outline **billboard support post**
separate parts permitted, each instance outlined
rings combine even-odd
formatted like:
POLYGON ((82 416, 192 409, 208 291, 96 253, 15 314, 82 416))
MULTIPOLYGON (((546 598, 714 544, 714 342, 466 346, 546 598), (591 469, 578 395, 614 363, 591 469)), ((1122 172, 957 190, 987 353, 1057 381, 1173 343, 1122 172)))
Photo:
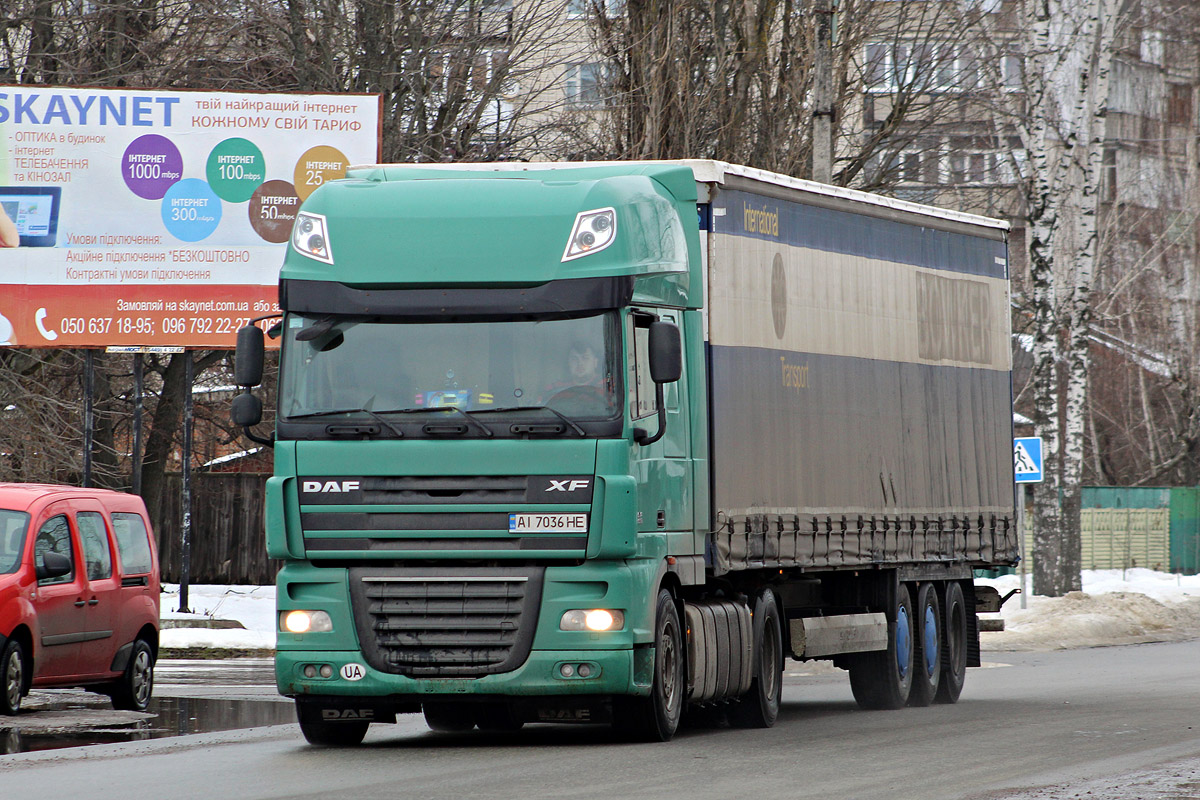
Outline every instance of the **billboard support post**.
POLYGON ((88 348, 84 353, 84 408, 82 462, 82 486, 87 487, 92 487, 92 458, 94 431, 94 351, 88 348))
POLYGON ((193 428, 193 385, 194 381, 193 368, 194 363, 192 351, 186 351, 180 356, 184 358, 185 376, 185 383, 181 477, 182 494, 181 499, 182 517, 181 540, 180 603, 178 611, 182 613, 191 613, 188 604, 188 591, 190 579, 191 554, 190 550, 191 536, 191 488, 190 484, 193 428))
POLYGON ((133 360, 134 399, 132 441, 132 493, 141 496, 142 442, 144 375, 144 361, 141 353, 134 353, 133 360))

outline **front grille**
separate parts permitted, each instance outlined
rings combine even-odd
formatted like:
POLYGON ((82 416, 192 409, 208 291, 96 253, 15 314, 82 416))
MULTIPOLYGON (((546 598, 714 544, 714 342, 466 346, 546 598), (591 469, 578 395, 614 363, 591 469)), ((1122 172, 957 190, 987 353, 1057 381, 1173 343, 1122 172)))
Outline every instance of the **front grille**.
POLYGON ((352 599, 356 623, 365 658, 371 666, 382 671, 414 677, 471 677, 510 671, 522 665, 530 652, 540 604, 543 570, 536 568, 473 568, 452 570, 355 568, 351 570, 352 599))

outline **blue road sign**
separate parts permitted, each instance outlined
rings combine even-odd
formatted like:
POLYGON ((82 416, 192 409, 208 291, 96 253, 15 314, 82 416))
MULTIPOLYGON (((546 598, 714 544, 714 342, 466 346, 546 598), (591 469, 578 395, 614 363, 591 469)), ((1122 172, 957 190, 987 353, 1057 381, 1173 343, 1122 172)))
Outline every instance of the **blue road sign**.
POLYGON ((1014 471, 1016 483, 1036 483, 1044 480, 1042 437, 1023 437, 1014 439, 1014 471))

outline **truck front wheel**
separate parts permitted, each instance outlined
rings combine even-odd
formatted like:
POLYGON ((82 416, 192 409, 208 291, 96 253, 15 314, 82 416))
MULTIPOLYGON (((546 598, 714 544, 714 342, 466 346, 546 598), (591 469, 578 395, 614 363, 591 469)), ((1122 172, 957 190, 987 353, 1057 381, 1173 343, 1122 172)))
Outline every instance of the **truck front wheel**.
POLYGON ((302 734, 309 743, 314 745, 332 747, 353 747, 362 743, 370 723, 359 721, 335 722, 305 721, 302 717, 299 722, 302 734))
POLYGON ((678 610, 669 591, 663 588, 658 595, 654 638, 655 652, 653 680, 650 695, 646 697, 616 697, 613 702, 613 723, 618 732, 649 741, 669 741, 678 728, 683 708, 685 685, 683 638, 678 610))

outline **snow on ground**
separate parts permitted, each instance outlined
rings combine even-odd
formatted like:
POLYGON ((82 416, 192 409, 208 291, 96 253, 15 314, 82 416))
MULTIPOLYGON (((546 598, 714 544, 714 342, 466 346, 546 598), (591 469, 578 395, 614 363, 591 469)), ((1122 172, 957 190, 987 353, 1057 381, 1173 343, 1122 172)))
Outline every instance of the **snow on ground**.
MULTIPOLYGON (((1027 608, 1021 609, 1021 595, 1012 596, 1001 610, 1005 631, 981 633, 983 650, 1047 650, 1200 638, 1200 576, 1179 576, 1143 569, 1123 570, 1088 570, 1083 573, 1083 590, 1057 599, 1025 594, 1027 608)), ((191 620, 203 625, 209 619, 237 620, 245 629, 163 628, 160 645, 165 648, 273 649, 276 641, 275 587, 199 585, 189 586, 189 614, 179 614, 179 586, 165 584, 160 608, 164 620, 191 620)), ((1018 574, 992 579, 978 579, 977 583, 994 586, 1002 596, 1021 585, 1018 574)))
POLYGON ((202 627, 164 627, 160 632, 160 647, 169 649, 206 647, 255 650, 260 649, 274 649, 276 640, 276 615, 275 604, 276 590, 274 586, 218 585, 189 585, 188 606, 190 613, 180 613, 179 585, 175 584, 164 584, 160 604, 160 617, 164 620, 190 621, 201 626, 211 620, 232 620, 242 624, 244 629, 214 629, 202 627))

